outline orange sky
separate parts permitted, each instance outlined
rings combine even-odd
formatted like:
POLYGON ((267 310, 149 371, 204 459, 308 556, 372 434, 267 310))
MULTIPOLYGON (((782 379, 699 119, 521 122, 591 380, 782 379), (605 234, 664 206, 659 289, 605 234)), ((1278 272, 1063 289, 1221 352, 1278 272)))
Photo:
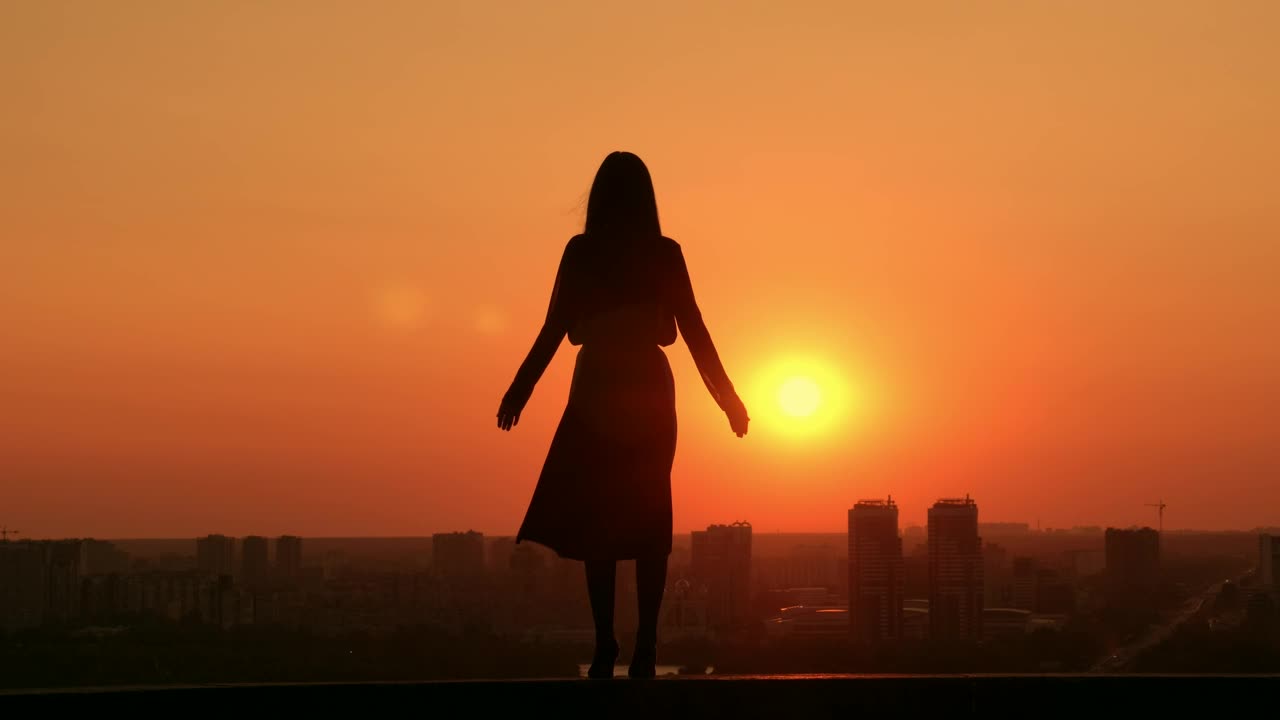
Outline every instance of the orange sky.
POLYGON ((746 518, 761 530, 839 530, 854 499, 893 493, 908 525, 939 495, 973 494, 984 518, 1052 525, 1154 523, 1147 501, 1166 500, 1168 527, 1246 527, 1280 523, 1280 140, 1280 4, 1269 2, 896 3, 664 2, 642 11, 597 2, 156 2, 11 2, 0 9, 0 521, 34 536, 185 536, 199 534, 407 535, 468 528, 509 535, 517 529, 566 395, 574 351, 565 344, 512 435, 494 429, 495 406, 538 328, 563 242, 581 226, 583 198, 599 160, 614 148, 636 151, 652 168, 665 232, 682 242, 705 318, 756 422, 739 441, 703 389, 682 342, 669 350, 677 381, 681 436, 673 478, 677 530, 746 518), (813 362, 831 394, 829 421, 802 433, 772 409, 774 374, 787 357, 813 362))

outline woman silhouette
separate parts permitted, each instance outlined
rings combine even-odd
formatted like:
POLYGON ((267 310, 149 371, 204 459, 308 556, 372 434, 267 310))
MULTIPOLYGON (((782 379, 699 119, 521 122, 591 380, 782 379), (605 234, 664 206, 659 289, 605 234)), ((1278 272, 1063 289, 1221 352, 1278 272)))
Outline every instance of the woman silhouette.
POLYGON ((645 164, 634 154, 614 151, 601 163, 589 195, 584 233, 571 238, 564 249, 544 325, 499 407, 496 424, 505 431, 515 425, 536 384, 566 334, 578 351, 567 407, 558 427, 516 542, 530 540, 546 545, 563 557, 584 561, 597 642, 588 677, 611 678, 618 651, 613 625, 616 560, 635 559, 639 617, 635 652, 628 672, 631 677, 651 677, 655 674, 657 623, 672 542, 671 471, 677 437, 673 378, 661 346, 672 345, 680 329, 709 392, 728 416, 731 429, 740 437, 747 433, 748 415, 726 374, 696 304, 680 245, 661 234, 652 182, 645 164))

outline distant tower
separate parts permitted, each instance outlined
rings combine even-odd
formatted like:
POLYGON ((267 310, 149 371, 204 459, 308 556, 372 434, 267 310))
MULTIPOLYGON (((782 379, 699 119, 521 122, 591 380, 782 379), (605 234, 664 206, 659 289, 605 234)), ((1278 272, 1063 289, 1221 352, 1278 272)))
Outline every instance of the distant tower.
POLYGON ((235 574, 235 539, 219 534, 212 534, 196 540, 197 550, 197 565, 200 572, 208 575, 223 576, 230 576, 235 574))
POLYGON ((39 627, 50 613, 50 565, 47 543, 0 540, 0 631, 8 632, 39 627))
POLYGON ((1037 582, 1039 577, 1037 564, 1034 558, 1028 557, 1018 557, 1013 559, 1013 575, 1012 608, 1033 611, 1037 611, 1037 582))
POLYGON ((1147 606, 1151 600, 1151 592, 1157 588, 1160 557, 1160 537, 1157 531, 1148 527, 1137 529, 1106 528, 1105 534, 1106 578, 1110 604, 1114 606, 1137 607, 1147 606))
POLYGON ((1261 534, 1259 538, 1259 549, 1257 575, 1259 584, 1263 589, 1273 592, 1280 591, 1280 536, 1261 534))
POLYGON ((691 532, 691 576, 707 589, 708 600, 708 623, 719 632, 742 626, 750 622, 750 579, 752 526, 746 522, 735 522, 728 525, 711 525, 704 531, 691 532))
POLYGON ((259 586, 265 583, 269 574, 269 545, 266 537, 258 536, 248 536, 241 541, 241 560, 242 576, 245 583, 250 586, 259 586))
POLYGON ((850 630, 857 639, 869 643, 902 638, 904 579, 904 564, 901 538, 898 533, 898 508, 891 498, 886 500, 865 500, 857 502, 848 512, 849 574, 849 611, 850 630))
POLYGON ((473 530, 465 532, 439 533, 433 534, 433 564, 437 575, 451 578, 474 577, 483 575, 485 570, 484 535, 473 530))
POLYGON ((302 539, 296 536, 284 535, 276 539, 276 574, 282 581, 293 582, 299 580, 302 563, 302 539))
POLYGON ((930 603, 929 612, 931 638, 947 640, 976 640, 982 637, 984 582, 981 538, 978 534, 978 506, 967 496, 962 499, 941 499, 928 510, 928 566, 930 603))

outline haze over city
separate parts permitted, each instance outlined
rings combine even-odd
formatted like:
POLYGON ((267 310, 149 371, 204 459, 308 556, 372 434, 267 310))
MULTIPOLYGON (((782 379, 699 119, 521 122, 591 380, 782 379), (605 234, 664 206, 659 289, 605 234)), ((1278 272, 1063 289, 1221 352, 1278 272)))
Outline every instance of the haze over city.
POLYGON ((595 3, 385 3, 373 14, 355 4, 315 4, 304 16, 279 3, 149 4, 146 13, 121 13, 113 4, 12 3, 0 8, 0 237, 0 521, 33 537, 184 537, 207 535, 412 536, 473 528, 491 535, 514 535, 565 401, 575 349, 564 344, 511 435, 493 429, 493 411, 542 320, 563 243, 581 228, 590 175, 610 150, 636 151, 652 170, 664 232, 682 243, 702 310, 753 420, 749 438, 733 437, 680 342, 670 347, 681 432, 672 480, 677 533, 745 519, 759 532, 841 531, 856 499, 894 496, 904 525, 920 524, 937 497, 979 497, 983 519, 1054 527, 1155 525, 1151 502, 1166 501, 1165 529, 1274 526, 1280 494, 1279 212, 1274 171, 1280 163, 1280 51, 1274 41, 1278 4, 1151 2, 910 7, 856 3, 656 3, 644 13, 595 3))

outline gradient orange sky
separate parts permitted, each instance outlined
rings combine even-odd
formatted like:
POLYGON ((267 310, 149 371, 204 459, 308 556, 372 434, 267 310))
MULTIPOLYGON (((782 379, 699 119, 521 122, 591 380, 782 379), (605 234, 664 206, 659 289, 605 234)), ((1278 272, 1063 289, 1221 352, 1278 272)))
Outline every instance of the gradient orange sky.
POLYGON ((0 520, 32 537, 229 534, 410 535, 464 528, 511 535, 518 527, 566 396, 574 351, 565 343, 512 435, 494 428, 496 405, 538 329, 563 242, 581 226, 585 194, 600 159, 614 148, 636 151, 653 170, 664 230, 683 244, 703 313, 755 421, 739 441, 701 385, 683 342, 672 347, 681 435, 673 477, 677 531, 745 518, 760 531, 840 530, 853 500, 892 493, 910 525, 937 496, 971 493, 984 519, 1048 525, 1155 523, 1149 503, 1164 498, 1168 528, 1280 525, 1280 44, 1280 4, 1272 2, 664 2, 645 5, 584 2, 156 2, 8 2, 0 10, 0 520), (798 362, 819 374, 830 396, 828 421, 806 431, 774 408, 778 370, 798 362))

